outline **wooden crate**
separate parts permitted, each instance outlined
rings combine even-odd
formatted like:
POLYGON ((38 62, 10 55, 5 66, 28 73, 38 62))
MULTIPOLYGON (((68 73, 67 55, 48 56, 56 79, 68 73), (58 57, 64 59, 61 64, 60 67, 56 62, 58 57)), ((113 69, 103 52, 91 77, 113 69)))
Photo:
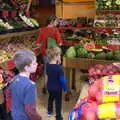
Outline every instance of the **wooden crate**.
POLYGON ((90 66, 97 64, 105 64, 117 62, 120 62, 120 61, 108 60, 110 61, 106 60, 98 60, 94 59, 80 58, 71 58, 63 57, 63 65, 65 68, 69 68, 82 69, 87 69, 85 70, 89 69, 90 66))
POLYGON ((65 2, 57 2, 56 5, 56 16, 60 18, 70 18, 85 17, 95 17, 96 13, 95 2, 82 2, 84 3, 80 2, 81 3, 77 2, 79 3, 75 2, 68 3, 70 2, 66 3, 68 2, 63 3, 65 2))
POLYGON ((63 2, 95 2, 95 0, 63 0, 63 2))
MULTIPOLYGON (((120 62, 120 61, 116 61, 112 60, 114 61, 110 60, 112 61, 102 60, 89 59, 85 58, 71 58, 63 57, 63 65, 65 73, 66 78, 67 80, 67 84, 69 89, 76 89, 76 79, 75 72, 76 74, 76 69, 88 70, 90 67, 90 66, 98 64, 108 64, 116 62, 120 62)), ((82 73, 78 74, 81 76, 82 73)))

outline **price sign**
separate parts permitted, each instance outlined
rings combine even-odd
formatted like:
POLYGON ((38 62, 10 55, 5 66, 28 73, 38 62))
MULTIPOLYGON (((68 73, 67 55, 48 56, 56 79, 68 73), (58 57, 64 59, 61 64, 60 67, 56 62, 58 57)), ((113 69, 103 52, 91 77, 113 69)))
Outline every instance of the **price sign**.
POLYGON ((9 16, 9 12, 7 10, 3 10, 5 11, 2 11, 2 16, 4 17, 8 17, 9 16))
POLYGON ((12 11, 11 14, 12 17, 16 17, 17 16, 17 12, 16 11, 12 11))

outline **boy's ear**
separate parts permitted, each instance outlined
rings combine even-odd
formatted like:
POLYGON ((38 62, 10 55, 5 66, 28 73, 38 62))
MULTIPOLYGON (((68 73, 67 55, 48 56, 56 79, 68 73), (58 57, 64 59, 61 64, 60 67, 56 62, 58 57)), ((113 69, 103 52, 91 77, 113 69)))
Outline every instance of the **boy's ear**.
POLYGON ((28 71, 29 67, 28 69, 29 65, 26 65, 24 68, 25 71, 28 71))

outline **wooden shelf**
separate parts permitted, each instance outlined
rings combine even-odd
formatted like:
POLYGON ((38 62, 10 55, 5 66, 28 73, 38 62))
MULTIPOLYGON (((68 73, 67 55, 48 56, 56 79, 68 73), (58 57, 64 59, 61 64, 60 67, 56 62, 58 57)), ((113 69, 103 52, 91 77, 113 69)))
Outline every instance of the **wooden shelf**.
POLYGON ((116 62, 120 62, 120 61, 108 60, 98 60, 94 59, 80 58, 68 58, 64 57, 63 60, 63 67, 68 68, 80 69, 84 69, 88 70, 90 66, 97 64, 106 64, 116 62))
POLYGON ((0 40, 12 37, 23 36, 29 34, 34 34, 38 33, 39 29, 35 29, 37 30, 32 30, 21 32, 16 32, 3 34, 0 34, 0 40))
POLYGON ((69 29, 74 30, 80 29, 81 30, 88 30, 86 29, 90 30, 94 30, 94 28, 92 27, 59 27, 58 30, 59 28, 60 32, 64 32, 64 31, 69 29))
POLYGON ((96 14, 118 14, 119 15, 120 14, 120 10, 98 10, 97 9, 96 14))
POLYGON ((65 74, 67 81, 67 85, 69 89, 72 89, 73 87, 76 88, 76 85, 75 72, 76 69, 83 70, 89 71, 88 70, 89 68, 94 65, 99 64, 110 64, 114 62, 120 62, 120 61, 116 61, 112 60, 111 61, 103 60, 90 59, 84 58, 71 58, 63 57, 63 65, 65 73, 65 74))
POLYGON ((95 0, 63 0, 63 2, 67 2, 72 3, 70 2, 75 3, 81 2, 79 3, 84 2, 95 2, 95 0))
POLYGON ((120 28, 109 28, 105 27, 107 28, 100 27, 98 28, 94 28, 96 32, 103 32, 108 33, 112 33, 113 29, 114 30, 120 31, 120 28))

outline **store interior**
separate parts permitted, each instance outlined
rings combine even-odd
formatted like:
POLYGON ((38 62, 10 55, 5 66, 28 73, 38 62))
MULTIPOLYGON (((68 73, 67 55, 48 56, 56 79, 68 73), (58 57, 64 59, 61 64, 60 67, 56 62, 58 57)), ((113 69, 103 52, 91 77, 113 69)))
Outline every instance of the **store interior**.
MULTIPOLYGON (((105 76, 109 76, 116 75, 120 74, 119 66, 120 58, 120 0, 33 0, 29 7, 28 1, 24 3, 19 1, 19 3, 15 0, 6 1, 0 0, 0 74, 1 76, 5 74, 6 78, 12 77, 15 67, 13 61, 14 54, 17 50, 26 48, 34 51, 39 61, 38 70, 31 77, 37 86, 37 110, 39 114, 43 117, 43 120, 55 120, 55 108, 54 110, 54 114, 51 118, 47 116, 47 107, 48 93, 45 94, 43 90, 44 85, 43 74, 43 62, 42 64, 40 49, 36 46, 36 42, 39 32, 40 28, 45 26, 46 20, 47 17, 56 15, 59 20, 59 24, 57 27, 61 35, 61 39, 63 40, 63 46, 61 47, 62 53, 62 65, 64 69, 64 73, 67 81, 67 87, 69 88, 70 92, 69 98, 66 101, 65 97, 65 93, 63 93, 63 106, 62 111, 64 120, 68 120, 68 119, 68 116, 71 111, 76 105, 79 102, 88 95, 88 90, 92 85, 95 81, 105 76), (27 12, 26 9, 30 9, 27 12)), ((118 116, 112 111, 110 116, 101 112, 106 105, 100 108, 101 114, 97 116, 97 120, 101 119, 108 120, 114 119, 119 120, 119 114, 118 116)), ((0 79, 0 106, 5 102, 5 98, 3 92, 5 86, 7 82, 7 80, 0 79)), ((103 101, 109 99, 107 102, 116 102, 119 95, 117 94, 114 99, 106 97, 103 101)), ((92 93, 97 92, 93 87, 92 93)), ((113 88, 118 92, 120 92, 120 90, 113 88)), ((77 120, 86 120, 80 118, 77 120)), ((95 100, 98 102, 96 97, 95 100)), ((94 100, 89 99, 93 102, 94 100)), ((106 92, 111 92, 110 90, 106 92)), ((73 119, 69 119, 70 120, 75 120, 73 119)), ((101 105, 101 103, 98 104, 101 105)), ((0 119, 1 120, 5 119, 0 119)))

